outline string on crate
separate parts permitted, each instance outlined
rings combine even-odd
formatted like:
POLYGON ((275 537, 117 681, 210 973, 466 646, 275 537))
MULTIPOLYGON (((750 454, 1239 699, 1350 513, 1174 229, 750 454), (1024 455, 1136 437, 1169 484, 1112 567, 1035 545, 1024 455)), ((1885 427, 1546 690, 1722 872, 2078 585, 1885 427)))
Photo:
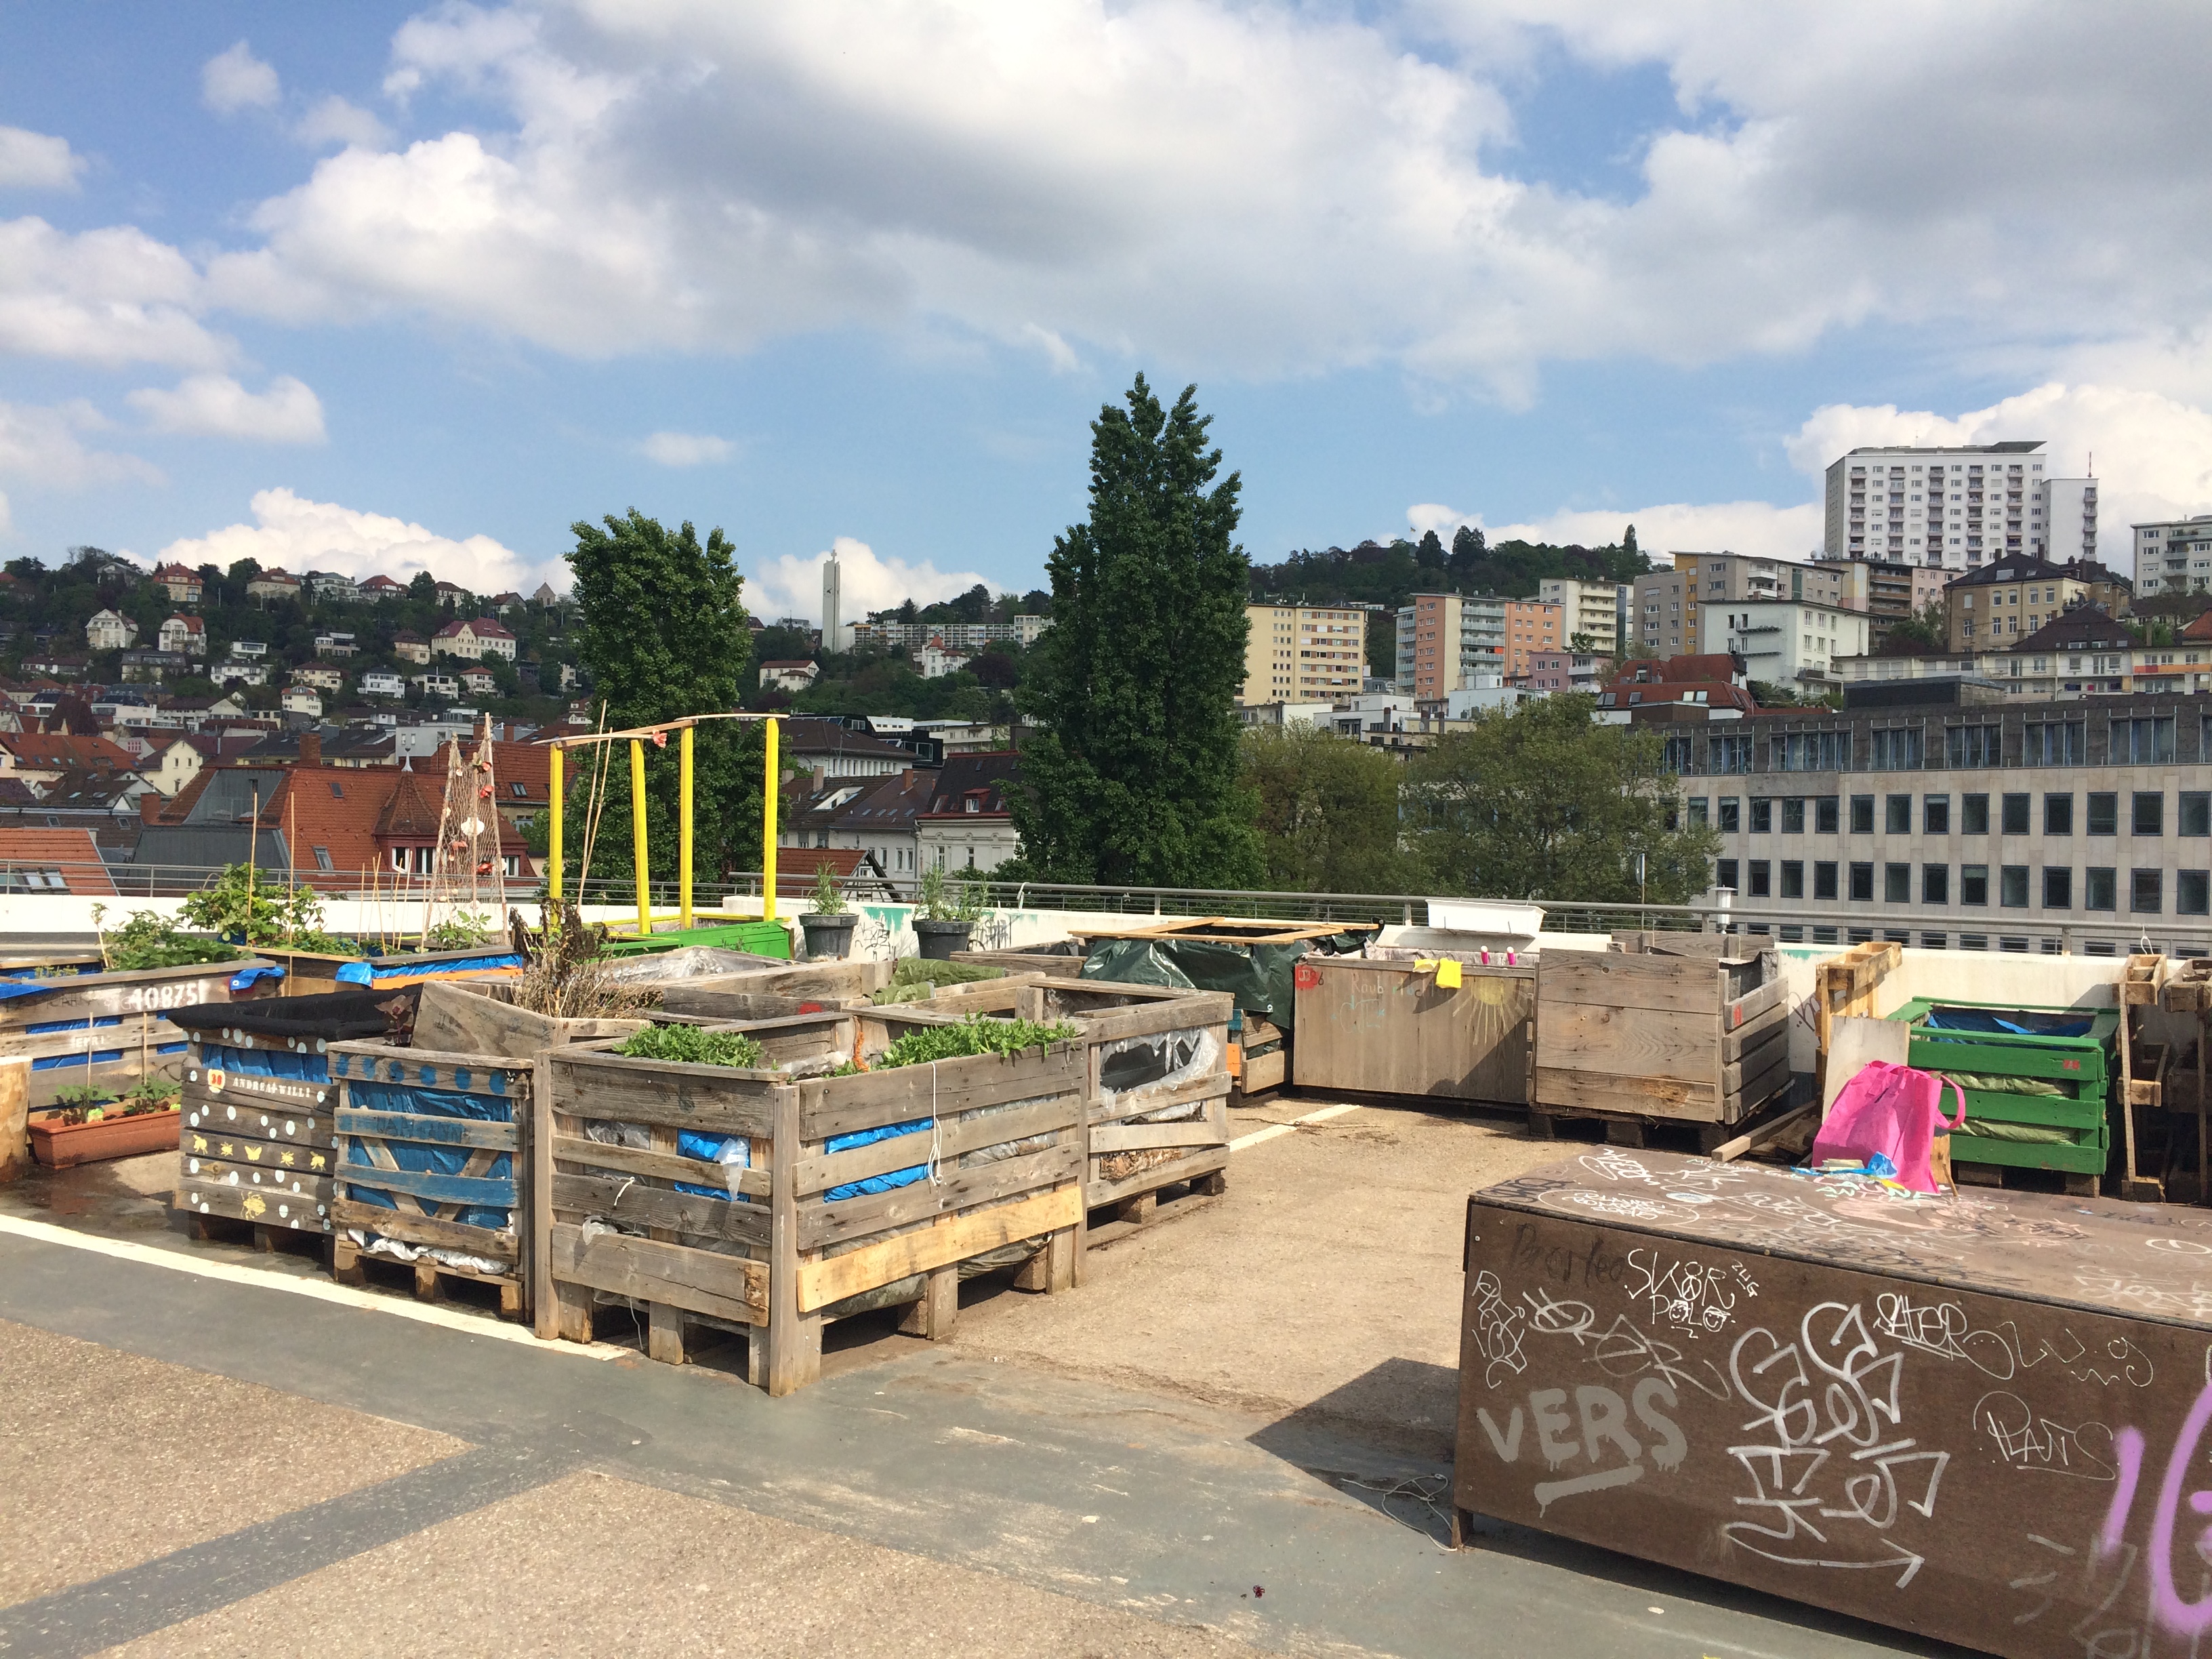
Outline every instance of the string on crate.
POLYGON ((931 1132, 931 1148, 928 1164, 928 1177, 933 1186, 940 1181, 939 1168, 941 1158, 941 1121, 938 1111, 939 1062, 933 1060, 929 1062, 932 1079, 931 1132))

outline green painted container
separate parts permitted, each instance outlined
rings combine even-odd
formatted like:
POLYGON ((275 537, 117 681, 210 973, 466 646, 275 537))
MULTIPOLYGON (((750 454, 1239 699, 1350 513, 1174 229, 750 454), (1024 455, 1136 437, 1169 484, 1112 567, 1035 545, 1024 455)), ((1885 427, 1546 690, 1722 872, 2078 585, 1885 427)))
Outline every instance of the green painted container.
MULTIPOLYGON (((1969 1124, 1989 1126, 1984 1133, 1970 1128, 1952 1132, 1952 1161, 2102 1176, 2106 1167, 2110 1142, 2109 1115, 2119 1010, 2061 1008, 1975 1003, 1945 998, 1920 998, 1909 1002, 1887 1017, 1914 1027, 1907 1049, 1911 1066, 1960 1079, 1969 1124), (1929 1017, 1937 1010, 1990 1016, 2029 1027, 2028 1030, 1964 1031, 1931 1027, 1929 1017), (1974 1085, 1975 1079, 2017 1079, 2055 1089, 2055 1093, 2025 1093, 1974 1085), (2078 1035, 2038 1034, 2035 1026, 2087 1021, 2088 1030, 2078 1035)), ((1946 1089, 1943 1097, 1947 1116, 1955 1112, 1955 1097, 1946 1089)))
POLYGON ((791 934, 781 921, 748 920, 702 926, 682 931, 657 932, 644 937, 609 938, 603 947, 604 954, 616 957, 661 952, 690 946, 717 947, 787 960, 793 957, 791 934))

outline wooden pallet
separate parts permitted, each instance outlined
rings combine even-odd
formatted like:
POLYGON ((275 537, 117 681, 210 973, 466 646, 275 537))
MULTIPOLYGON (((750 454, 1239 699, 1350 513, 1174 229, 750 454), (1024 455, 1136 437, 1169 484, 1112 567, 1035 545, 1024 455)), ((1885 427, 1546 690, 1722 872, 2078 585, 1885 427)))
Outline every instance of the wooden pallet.
POLYGON ((1532 1139, 1557 1140, 1573 1138, 1560 1133, 1562 1124, 1589 1123, 1601 1126, 1607 1145, 1634 1149, 1646 1148, 1653 1133, 1666 1126, 1681 1126, 1694 1133, 1699 1152, 1710 1156, 1742 1133, 1742 1125, 1692 1121, 1591 1109, 1547 1106, 1530 1109, 1528 1120, 1532 1139))
POLYGON ((227 1048, 289 1052, 290 1045, 240 1035, 227 1046, 195 1039, 185 1065, 177 1178, 173 1205, 198 1222, 222 1218, 263 1228, 276 1227, 321 1236, 331 1233, 333 1196, 334 1087, 325 1080, 260 1075, 223 1064, 227 1048))
POLYGON ((1877 1018, 1876 992, 1884 981, 1902 965, 1902 946, 1895 942, 1866 942, 1849 947, 1844 952, 1814 964, 1817 1060, 1815 1073, 1822 1099, 1826 1099, 1827 1060, 1835 1019, 1842 1018, 1877 1018))
POLYGON ((2145 1171, 2139 1146, 2138 1109, 2157 1109, 2163 1081, 2166 1054, 2164 1046, 2146 1042, 2142 1024, 2147 1011, 2161 1004, 2161 989, 2166 973, 2166 960, 2161 954, 2136 954, 2125 958, 2115 993, 2120 1012, 2117 1042, 2123 1161, 2118 1176, 2118 1195, 2128 1200, 2164 1201, 2163 1172, 2155 1177, 2145 1171))
POLYGON ((190 1237, 201 1243, 248 1243, 259 1254, 312 1252, 328 1267, 331 1247, 327 1229, 301 1229, 280 1220, 275 1223, 249 1219, 241 1215, 193 1209, 185 1212, 185 1224, 190 1237))
POLYGON ((445 1301, 453 1285, 464 1283, 489 1285, 497 1295, 500 1316, 518 1320, 523 1317, 526 1285, 517 1276, 476 1272, 424 1255, 409 1262, 383 1253, 368 1250, 341 1235, 333 1239, 331 1270, 337 1282, 358 1287, 374 1284, 380 1275, 410 1288, 416 1300, 428 1303, 445 1301))
POLYGON ((452 1251, 499 1264, 482 1270, 425 1257, 413 1264, 418 1296, 434 1297, 443 1279, 468 1279, 501 1286, 501 1312, 520 1317, 527 1311, 526 1181, 533 1066, 506 1057, 430 1051, 367 1042, 330 1044, 330 1067, 339 1092, 335 1112, 335 1193, 330 1206, 337 1237, 333 1269, 343 1281, 358 1281, 361 1262, 375 1257, 347 1235, 350 1229, 416 1249, 452 1251), (471 1211, 500 1212, 503 1223, 489 1226, 461 1218, 471 1211), (459 1171, 411 1167, 441 1157, 462 1164, 459 1171), (455 1103, 466 1103, 477 1115, 463 1115, 455 1103))

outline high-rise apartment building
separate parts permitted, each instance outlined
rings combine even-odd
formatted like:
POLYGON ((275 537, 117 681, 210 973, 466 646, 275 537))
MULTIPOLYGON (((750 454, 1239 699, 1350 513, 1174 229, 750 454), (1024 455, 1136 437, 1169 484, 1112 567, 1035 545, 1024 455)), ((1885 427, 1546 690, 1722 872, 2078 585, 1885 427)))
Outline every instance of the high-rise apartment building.
POLYGON ((1413 595, 1410 604, 1399 609, 1395 667, 1397 690, 1419 698, 1443 698, 1457 690, 1500 684, 1508 669, 1508 612, 1517 603, 1493 597, 1437 593, 1413 595))
POLYGON ((2212 591, 2212 514, 2202 514, 2185 520, 2139 523, 2132 526, 2135 555, 2135 593, 2138 598, 2212 591))
POLYGON ((2098 560, 2097 481, 2093 478, 2051 478, 2044 484, 2044 543, 2040 555, 2054 563, 2098 560))
POLYGON ((1504 629, 1504 669, 1509 677, 1522 677, 1532 672, 1535 654, 1554 652, 1569 644, 1565 609, 1560 604, 1542 601, 1506 599, 1502 602, 1504 629))
POLYGON ((1638 577, 1630 586, 1630 641, 1662 658, 1699 652, 1701 609, 1709 605, 1782 599, 1850 609, 1863 609, 1864 574, 1841 564, 1805 563, 1739 554, 1682 551, 1673 554, 1674 568, 1638 577))
POLYGON ((837 554, 833 547, 822 568, 823 612, 820 648, 823 653, 842 653, 852 647, 851 630, 844 625, 842 605, 842 574, 837 554))
POLYGON ((2044 553, 2049 542, 2043 441, 2014 441, 1984 446, 1950 448, 1901 447, 1855 448, 1826 470, 1823 556, 1827 560, 1881 559, 1965 570, 2010 553, 2044 553))
POLYGON ((1364 678, 1366 612, 1356 608, 1247 605, 1249 624, 1245 681, 1238 701, 1246 707, 1281 702, 1331 702, 1360 694, 1364 678))
POLYGON ((1585 652, 1607 656, 1617 653, 1620 623, 1626 610, 1629 590, 1628 584, 1564 578, 1540 580, 1538 599, 1561 606, 1566 636, 1561 647, 1571 647, 1577 635, 1586 637, 1585 652))

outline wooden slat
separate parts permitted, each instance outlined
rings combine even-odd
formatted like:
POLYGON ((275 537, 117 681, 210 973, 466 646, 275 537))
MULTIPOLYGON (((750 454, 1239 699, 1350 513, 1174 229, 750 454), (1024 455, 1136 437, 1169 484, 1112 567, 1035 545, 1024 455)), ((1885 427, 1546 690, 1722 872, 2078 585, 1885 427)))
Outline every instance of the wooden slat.
POLYGON ((887 1192, 829 1203, 812 1202, 799 1206, 799 1248, 806 1249, 850 1241, 907 1224, 1007 1199, 1033 1188, 1076 1178, 1082 1167, 1083 1152, 1072 1143, 963 1170, 941 1169, 938 1182, 923 1181, 887 1192))
POLYGON ((1765 1072, 1753 1078, 1747 1085, 1728 1096, 1724 1103, 1723 1121, 1735 1122, 1748 1117, 1778 1091, 1786 1085, 1790 1075, 1785 1047, 1765 1072))
POLYGON ((1724 1063, 1741 1058, 1746 1050, 1763 1044, 1776 1028, 1787 1029, 1790 1012, 1785 1002, 1778 1000, 1768 1010, 1720 1038, 1719 1059, 1724 1063))
POLYGON ((1577 1109, 1630 1114, 1703 1121, 1720 1121, 1722 1103, 1714 1085, 1695 1085, 1668 1080, 1596 1076, 1576 1070, 1539 1066, 1535 1073, 1538 1106, 1571 1113, 1577 1109))
POLYGON ((794 1193, 803 1197, 845 1183, 860 1181, 928 1162, 932 1155, 932 1136, 926 1129, 840 1152, 802 1158, 794 1164, 794 1193))
POLYGON ((288 1109, 282 1104, 240 1104, 235 1111, 210 1106, 204 1100, 196 1100, 188 1089, 182 1105, 182 1121, 185 1133, 240 1133, 259 1139, 328 1146, 335 1137, 335 1116, 331 1111, 288 1109))
POLYGON ((770 1221, 768 1206, 677 1192, 623 1177, 571 1174, 564 1171, 553 1175, 548 1200, 552 1210, 575 1220, 592 1215, 644 1226, 726 1238, 747 1244, 764 1246, 769 1242, 770 1221))
POLYGON ((1541 1006, 1538 1021, 1537 1065, 1607 1076, 1670 1079, 1687 1084, 1710 1084, 1715 1071, 1714 1048, 1717 1036, 1712 1020, 1634 1007, 1610 1008, 1570 1004, 1541 1006))
POLYGON ((1172 1123, 1138 1125, 1093 1125, 1090 1133, 1089 1148, 1093 1156, 1113 1152, 1181 1146, 1218 1145, 1224 1141, 1223 1131, 1203 1118, 1172 1123))
POLYGON ((798 1269, 798 1307, 806 1312, 912 1274, 944 1267, 1006 1244, 1074 1225, 1081 1217, 1082 1201, 1079 1188, 1072 1183, 1010 1204, 995 1205, 967 1215, 944 1218, 934 1224, 833 1257, 801 1262, 798 1269))
POLYGON ((765 1137, 771 1120, 773 1090, 790 1085, 770 1079, 764 1074, 737 1073, 723 1068, 683 1066, 657 1073, 654 1061, 622 1061, 620 1070, 598 1055, 581 1064, 567 1051, 550 1051, 550 1061, 556 1110, 582 1117, 663 1125, 706 1133, 765 1137))
POLYGON ((1170 1088, 1148 1085, 1120 1092, 1110 1104, 1102 1098, 1094 1099, 1090 1107, 1094 1121, 1115 1121, 1132 1115, 1172 1109, 1176 1106, 1227 1094, 1233 1081, 1225 1070, 1196 1078, 1170 1088))
POLYGON ((1720 1085, 1723 1094, 1740 1092, 1747 1078, 1757 1078, 1778 1063, 1786 1065, 1789 1033, 1786 1025, 1770 1028, 1761 1046, 1722 1067, 1720 1085))
POLYGON ((235 1104, 242 1112, 250 1103, 256 1109, 328 1108, 336 1097, 337 1086, 334 1082, 252 1076, 225 1071, 224 1085, 220 1091, 210 1086, 207 1070, 194 1055, 187 1065, 183 1081, 184 1099, 188 1103, 198 1101, 217 1109, 235 1104))
POLYGON ((333 1196, 332 1180, 326 1167, 320 1174, 298 1165, 284 1166, 270 1162, 250 1162, 242 1158, 227 1160, 180 1152, 179 1161, 179 1177, 228 1185, 234 1172, 240 1185, 246 1188, 287 1194, 311 1202, 326 1202, 333 1196))
POLYGON ((185 1129, 180 1135, 179 1158, 204 1158, 234 1164, 246 1167, 294 1171, 310 1176, 327 1176, 336 1169, 336 1154, 331 1147, 267 1141, 234 1135, 185 1129))
POLYGON ((443 1146, 480 1147, 512 1152, 520 1147, 520 1127, 513 1122, 386 1112, 342 1107, 334 1116, 335 1133, 443 1146))
POLYGON ((1738 1031, 1771 1009, 1786 1005, 1787 982, 1778 978, 1751 992, 1723 1009, 1722 1024, 1724 1031, 1738 1031))
POLYGON ((513 1210, 517 1202, 516 1184, 513 1179, 481 1178, 434 1172, 364 1166, 344 1159, 343 1148, 336 1175, 349 1183, 379 1191, 407 1194, 433 1201, 513 1210))
POLYGON ((653 1178, 676 1181, 764 1197, 772 1191, 767 1170, 710 1162, 670 1152, 653 1152, 606 1144, 580 1137, 555 1134, 551 1153, 557 1164, 579 1164, 653 1178))
POLYGON ((320 1212, 313 1203, 293 1203, 283 1198, 272 1202, 269 1194, 250 1186, 234 1187, 180 1176, 171 1199, 175 1208, 197 1214, 204 1202, 206 1212, 240 1221, 258 1223, 308 1233, 328 1234, 333 1224, 325 1206, 320 1212))
POLYGON ((799 1085, 802 1132, 810 1141, 934 1115, 941 1116, 983 1106, 1082 1090, 1088 1057, 1079 1045, 1059 1045, 1048 1055, 1030 1051, 1007 1061, 991 1055, 966 1057, 840 1079, 810 1080, 799 1085))
POLYGON ((331 1200, 331 1217, 341 1227, 357 1227, 411 1243, 422 1244, 506 1261, 519 1260, 517 1236, 511 1229, 486 1229, 428 1216, 392 1210, 348 1198, 342 1191, 331 1200))
POLYGON ((191 964, 172 969, 118 971, 77 976, 51 981, 55 989, 34 996, 13 999, 0 1006, 0 1031, 17 1030, 23 1025, 88 1017, 159 1015, 167 1009, 230 1002, 229 979, 235 973, 259 962, 259 958, 216 964, 191 964))
POLYGON ((554 1279, 744 1323, 761 1323, 767 1318, 769 1272, 767 1264, 650 1239, 601 1232, 585 1241, 580 1227, 556 1222, 550 1232, 554 1279))
POLYGON ((1084 1202, 1091 1207, 1099 1207, 1124 1198, 1228 1169, 1231 1157, 1225 1146, 1197 1150, 1187 1156, 1157 1164, 1118 1181, 1108 1180, 1093 1170, 1086 1182, 1084 1202))
POLYGON ((1583 1004, 1606 1007, 1632 1007, 1672 1012, 1713 1014, 1719 1012, 1723 974, 1711 961, 1700 958, 1547 951, 1538 967, 1539 1001, 1546 1014, 1559 1004, 1583 1004))

